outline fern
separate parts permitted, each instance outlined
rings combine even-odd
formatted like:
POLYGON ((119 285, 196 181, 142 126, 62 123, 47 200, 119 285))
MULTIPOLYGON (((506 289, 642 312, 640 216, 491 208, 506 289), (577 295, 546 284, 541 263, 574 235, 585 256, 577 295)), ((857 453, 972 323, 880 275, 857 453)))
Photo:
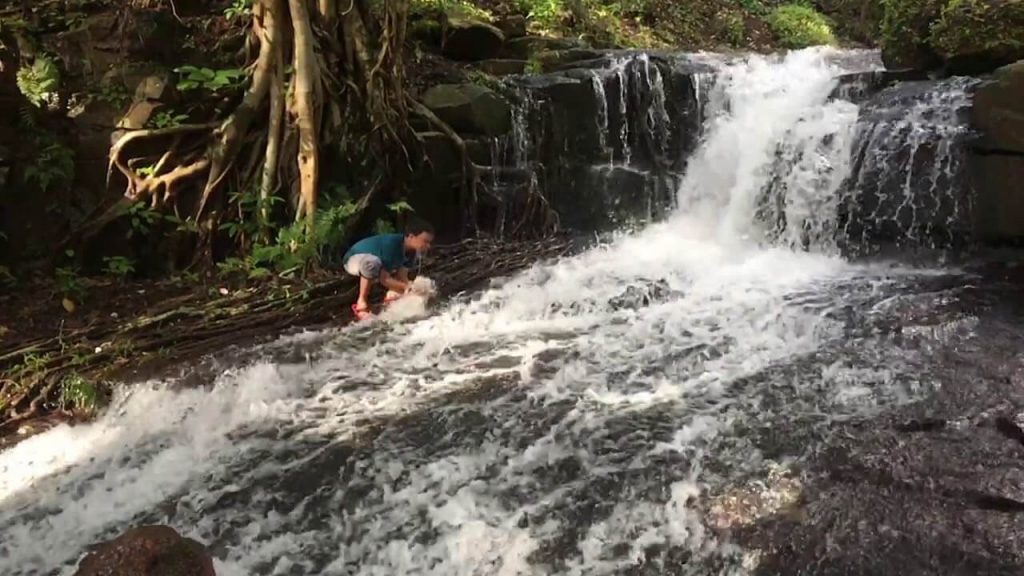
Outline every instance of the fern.
POLYGON ((16 74, 16 83, 20 91, 36 107, 42 107, 58 89, 60 82, 59 70, 53 60, 46 56, 42 55, 36 57, 32 65, 28 67, 21 67, 16 74))
POLYGON ((20 128, 26 132, 31 133, 36 131, 38 127, 35 117, 34 109, 31 106, 23 105, 19 107, 19 118, 20 128))

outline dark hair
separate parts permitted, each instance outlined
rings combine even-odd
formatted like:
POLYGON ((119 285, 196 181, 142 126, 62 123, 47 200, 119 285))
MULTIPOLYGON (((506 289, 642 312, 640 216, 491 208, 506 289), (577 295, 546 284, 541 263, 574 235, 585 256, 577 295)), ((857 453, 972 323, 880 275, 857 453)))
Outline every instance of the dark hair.
POLYGON ((435 234, 434 229, 428 222, 418 218, 410 218, 405 226, 405 235, 410 236, 416 236, 425 232, 433 235, 435 234))

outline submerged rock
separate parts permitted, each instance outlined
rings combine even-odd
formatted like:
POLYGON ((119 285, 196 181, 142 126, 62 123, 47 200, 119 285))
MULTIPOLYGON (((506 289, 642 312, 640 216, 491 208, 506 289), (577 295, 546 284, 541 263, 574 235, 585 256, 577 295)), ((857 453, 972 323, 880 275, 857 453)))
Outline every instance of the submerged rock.
POLYGON ((171 527, 159 525, 132 528, 117 538, 100 545, 86 556, 79 567, 76 576, 215 576, 212 558, 201 543, 182 536, 171 527))

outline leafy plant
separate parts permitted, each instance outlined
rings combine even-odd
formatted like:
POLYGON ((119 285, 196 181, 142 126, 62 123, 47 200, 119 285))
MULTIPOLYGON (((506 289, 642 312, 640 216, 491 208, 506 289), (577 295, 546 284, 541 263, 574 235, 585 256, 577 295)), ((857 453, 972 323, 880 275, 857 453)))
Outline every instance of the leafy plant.
POLYGON ((56 141, 51 141, 39 151, 33 163, 25 168, 24 177, 26 183, 36 182, 41 192, 47 192, 53 183, 58 183, 69 186, 73 180, 75 171, 74 158, 74 151, 68 147, 56 141))
POLYGON ((745 23, 743 19, 739 14, 732 13, 725 16, 725 26, 726 38, 732 46, 740 46, 744 43, 746 31, 745 23))
POLYGON ((67 376, 61 381, 59 404, 62 410, 77 410, 89 413, 95 411, 99 404, 100 396, 98 388, 79 374, 75 373, 67 376))
POLYGON ((830 23, 825 17, 810 7, 798 4, 786 4, 774 9, 768 18, 768 23, 782 45, 789 48, 801 48, 809 46, 827 44, 834 44, 836 40, 832 32, 830 23))
POLYGON ((135 234, 142 235, 147 234, 155 223, 161 219, 161 215, 156 211, 152 210, 148 205, 142 202, 136 202, 129 206, 126 213, 129 218, 130 227, 126 234, 127 239, 131 239, 135 234))
POLYGON ((413 208, 406 200, 401 200, 387 205, 387 209, 397 214, 400 214, 406 212, 414 212, 413 208))
POLYGON ((188 90, 203 89, 213 92, 236 86, 247 75, 244 70, 235 68, 214 70, 209 68, 188 65, 174 69, 182 77, 178 84, 179 90, 188 90))
MULTIPOLYGON (((84 294, 84 285, 79 276, 77 267, 73 265, 69 266, 59 267, 55 269, 55 277, 57 286, 61 293, 65 297, 72 297, 84 294)), ((74 250, 68 250, 64 253, 69 259, 73 259, 75 255, 74 250)))
POLYGON ((542 28, 549 29, 557 27, 567 15, 568 11, 564 4, 564 0, 519 0, 519 9, 527 13, 527 17, 542 28))
POLYGON ((378 219, 374 225, 374 232, 377 234, 390 234, 396 232, 396 228, 393 223, 387 220, 383 219, 378 219))
POLYGON ((252 4, 252 0, 233 0, 232 4, 224 10, 224 14, 227 19, 235 19, 239 17, 246 16, 251 13, 252 4))
POLYGON ((122 281, 135 272, 134 262, 129 258, 121 256, 114 256, 103 258, 105 272, 120 279, 122 281))
POLYGON ((123 107, 132 99, 126 87, 120 82, 109 82, 102 85, 98 94, 98 98, 118 108, 123 107))
POLYGON ((174 114, 173 111, 161 111, 153 116, 149 121, 150 126, 157 129, 175 127, 179 126, 188 119, 188 115, 184 114, 174 114))
POLYGON ((52 59, 45 55, 37 55, 31 66, 20 68, 16 75, 16 83, 22 94, 36 107, 40 107, 53 98, 60 84, 60 74, 57 66, 52 59))
POLYGON ((16 278, 8 267, 0 265, 0 286, 8 288, 12 288, 18 283, 16 278))
POLYGON ((760 16, 765 14, 767 10, 761 0, 738 0, 739 3, 745 11, 751 14, 760 16))
POLYGON ((183 219, 176 215, 172 214, 165 216, 165 220, 175 226, 177 232, 195 233, 199 230, 197 222, 190 218, 183 219))

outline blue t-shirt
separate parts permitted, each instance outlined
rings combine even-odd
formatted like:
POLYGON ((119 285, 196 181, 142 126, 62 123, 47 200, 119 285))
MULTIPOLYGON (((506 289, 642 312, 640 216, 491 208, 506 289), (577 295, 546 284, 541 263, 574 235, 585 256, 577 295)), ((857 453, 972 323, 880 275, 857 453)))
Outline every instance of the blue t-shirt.
POLYGON ((413 259, 406 254, 404 248, 404 236, 400 234, 382 234, 364 238, 353 245, 345 254, 343 260, 347 261, 351 256, 358 254, 371 254, 380 259, 385 270, 392 271, 402 267, 411 268, 414 264, 413 259))

